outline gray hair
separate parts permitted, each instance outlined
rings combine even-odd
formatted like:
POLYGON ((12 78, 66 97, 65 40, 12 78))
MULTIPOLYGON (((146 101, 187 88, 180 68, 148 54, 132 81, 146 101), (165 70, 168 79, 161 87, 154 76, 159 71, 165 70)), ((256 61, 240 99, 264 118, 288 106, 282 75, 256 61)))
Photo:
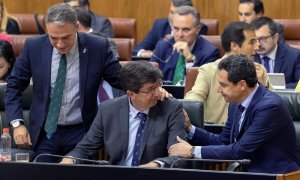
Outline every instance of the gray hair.
POLYGON ((77 21, 77 18, 75 10, 67 4, 65 3, 59 3, 61 4, 56 4, 50 7, 47 12, 45 16, 45 22, 46 24, 53 23, 55 23, 54 22, 62 25, 66 23, 70 23, 71 24, 76 25, 77 21))
POLYGON ((191 14, 193 17, 193 23, 194 27, 195 27, 200 25, 200 14, 199 10, 198 12, 196 8, 189 6, 181 6, 177 8, 176 9, 174 13, 174 15, 178 14, 179 15, 187 15, 191 14))
POLYGON ((190 0, 172 0, 172 3, 174 7, 187 6, 193 6, 193 2, 190 0))

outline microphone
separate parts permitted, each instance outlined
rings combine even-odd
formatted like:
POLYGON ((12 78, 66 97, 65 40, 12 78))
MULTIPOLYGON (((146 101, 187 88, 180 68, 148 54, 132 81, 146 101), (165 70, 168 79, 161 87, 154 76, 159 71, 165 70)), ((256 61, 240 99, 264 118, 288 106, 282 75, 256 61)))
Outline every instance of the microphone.
POLYGON ((174 168, 174 166, 178 164, 180 162, 184 162, 188 161, 195 162, 205 162, 216 163, 231 162, 236 162, 243 165, 250 164, 251 162, 251 160, 249 159, 234 160, 230 160, 216 159, 178 159, 171 164, 170 168, 174 168))
POLYGON ((45 156, 46 157, 50 157, 65 158, 74 159, 72 160, 87 162, 96 164, 101 165, 109 165, 109 162, 105 160, 93 160, 81 158, 78 158, 70 156, 64 156, 52 154, 46 153, 42 153, 44 154, 40 154, 32 161, 35 163, 37 162, 38 158, 45 156))
MULTIPOLYGON (((176 52, 177 52, 176 49, 173 49, 170 55, 164 60, 163 60, 159 57, 153 53, 152 56, 159 61, 163 63, 167 63, 176 52)), ((173 43, 172 43, 168 40, 164 38, 159 39, 162 40, 163 40, 171 46, 173 47, 173 43)))

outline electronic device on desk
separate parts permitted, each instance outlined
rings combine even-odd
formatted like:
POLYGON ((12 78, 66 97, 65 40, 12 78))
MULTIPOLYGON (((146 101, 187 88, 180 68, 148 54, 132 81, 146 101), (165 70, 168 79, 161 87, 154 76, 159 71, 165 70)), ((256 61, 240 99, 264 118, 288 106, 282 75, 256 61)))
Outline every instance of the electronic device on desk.
POLYGON ((150 57, 144 57, 136 56, 132 56, 132 61, 137 61, 142 60, 149 61, 150 59, 150 57))
POLYGON ((274 89, 279 89, 281 90, 286 89, 285 78, 285 77, 284 73, 268 73, 269 79, 270 77, 270 82, 272 85, 274 89))
POLYGON ((163 88, 169 93, 173 95, 173 97, 179 99, 183 99, 184 97, 184 90, 185 86, 181 85, 180 86, 178 85, 166 84, 164 81, 164 85, 161 87, 163 88))

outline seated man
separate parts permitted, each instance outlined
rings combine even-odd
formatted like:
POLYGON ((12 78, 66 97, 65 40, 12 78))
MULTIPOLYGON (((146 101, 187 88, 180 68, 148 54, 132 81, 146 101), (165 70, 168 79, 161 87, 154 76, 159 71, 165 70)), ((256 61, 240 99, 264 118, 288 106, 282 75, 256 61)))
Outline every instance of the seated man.
MULTIPOLYGON (((249 57, 251 57, 255 54, 256 44, 255 34, 252 26, 248 24, 241 22, 233 22, 226 26, 222 35, 221 36, 222 46, 226 53, 223 57, 219 59, 214 62, 206 64, 200 67, 195 83, 191 91, 186 93, 185 99, 199 100, 204 102, 204 117, 205 121, 217 124, 225 124, 227 116, 228 103, 224 101, 222 95, 217 93, 217 88, 219 84, 217 78, 217 69, 218 65, 222 60, 230 55, 237 54, 243 54, 249 57)), ((256 71, 258 78, 259 82, 267 86, 269 85, 268 81, 269 81, 265 68, 259 63, 255 63, 256 67, 256 71)))
MULTIPOLYGON (((151 167, 169 166, 178 158, 174 157, 168 157, 168 149, 171 145, 176 143, 176 136, 185 137, 183 115, 183 109, 181 103, 174 99, 168 99, 159 103, 158 101, 161 92, 159 90, 162 84, 161 80, 162 74, 159 69, 148 62, 144 61, 138 61, 125 64, 120 73, 121 87, 126 91, 127 95, 104 102, 100 104, 98 113, 89 131, 78 145, 67 155, 77 158, 94 158, 94 155, 98 153, 101 148, 105 147, 108 154, 110 164, 114 165, 133 166, 141 165, 151 167)), ((73 160, 69 158, 64 158, 62 163, 73 163, 73 160)))
POLYGON ((285 77, 286 87, 289 88, 294 89, 300 77, 300 50, 295 48, 291 47, 285 43, 281 43, 278 41, 279 35, 278 30, 275 23, 271 18, 265 17, 261 17, 251 22, 255 27, 255 36, 256 34, 258 48, 256 52, 255 61, 264 65, 268 73, 284 73, 285 77))
POLYGON ((98 15, 95 15, 90 9, 90 5, 89 0, 64 0, 64 3, 66 3, 70 5, 72 7, 79 7, 85 9, 89 14, 92 20, 91 26, 94 31, 103 33, 104 34, 108 37, 112 38, 114 35, 112 31, 112 26, 110 21, 106 17, 98 15))
MULTIPOLYGON (((171 31, 171 20, 176 9, 177 8, 181 6, 193 6, 193 2, 190 0, 171 0, 171 4, 170 6, 168 18, 157 19, 154 23, 152 28, 150 31, 142 41, 135 47, 133 51, 133 55, 143 57, 151 57, 153 53, 153 51, 158 41, 163 38, 168 39, 170 39, 173 35, 171 31)), ((202 23, 200 23, 201 28, 200 29, 199 34, 207 35, 207 30, 208 30, 206 25, 202 23)))
POLYGON ((225 126, 220 134, 216 134, 210 133, 200 128, 193 127, 190 123, 186 122, 186 129, 189 133, 187 138, 191 138, 191 143, 197 146, 192 146, 185 141, 178 138, 179 143, 170 147, 169 151, 170 155, 181 156, 187 158, 210 159, 228 159, 232 160, 245 159, 250 159, 251 163, 243 166, 245 171, 261 173, 268 173, 281 174, 290 172, 300 170, 300 155, 299 150, 296 144, 296 136, 293 122, 287 107, 280 96, 270 91, 264 86, 258 82, 254 63, 250 59, 243 55, 231 55, 220 62, 218 66, 218 73, 217 77, 219 82, 218 92, 221 93, 225 100, 230 103, 228 111, 228 119, 225 126))
POLYGON ((157 62, 164 74, 163 79, 165 81, 170 81, 174 84, 183 84, 184 78, 184 73, 185 67, 200 66, 206 63, 211 62, 219 58, 219 50, 213 45, 198 35, 200 28, 199 21, 200 23, 200 14, 195 8, 188 6, 181 6, 176 9, 172 18, 173 30, 174 37, 169 40, 164 39, 158 42, 155 49, 154 53, 151 58, 151 61, 157 62))
MULTIPOLYGON (((263 16, 264 12, 264 6, 262 1, 260 0, 240 0, 238 9, 239 17, 240 21, 243 22, 250 24, 254 20, 258 18, 263 16)), ((279 38, 279 42, 285 43, 284 37, 284 34, 283 25, 279 24, 280 23, 275 23, 277 28, 278 28, 279 38)))

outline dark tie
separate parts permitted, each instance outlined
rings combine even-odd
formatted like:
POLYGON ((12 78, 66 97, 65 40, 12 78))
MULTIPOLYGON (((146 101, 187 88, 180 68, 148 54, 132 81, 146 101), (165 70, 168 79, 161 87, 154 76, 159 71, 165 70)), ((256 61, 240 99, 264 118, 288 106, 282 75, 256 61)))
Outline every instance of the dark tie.
POLYGON ((265 55, 262 59, 264 60, 264 66, 267 71, 267 73, 270 73, 270 69, 269 62, 270 58, 266 56, 265 55))
POLYGON ((172 84, 175 85, 181 82, 183 82, 184 78, 185 62, 185 58, 182 53, 180 53, 178 59, 174 75, 173 79, 172 84))
POLYGON ((139 112, 137 115, 139 117, 140 121, 140 123, 136 134, 136 138, 134 146, 132 162, 131 166, 136 166, 140 165, 140 149, 142 141, 143 133, 144 133, 144 129, 147 117, 148 116, 144 113, 139 112))
POLYGON ((66 75, 66 58, 64 54, 62 54, 60 59, 58 72, 57 75, 53 92, 50 102, 49 109, 46 120, 45 126, 44 128, 48 138, 51 138, 52 134, 56 131, 57 127, 58 116, 59 116, 61 104, 62 102, 63 92, 65 83, 66 75))
POLYGON ((103 87, 102 85, 103 81, 102 81, 99 87, 98 93, 99 101, 102 102, 103 102, 109 99, 109 97, 107 93, 103 87))
POLYGON ((244 110, 245 110, 245 106, 244 108, 241 104, 237 107, 239 108, 237 109, 235 118, 234 123, 235 124, 234 129, 235 127, 234 132, 234 136, 236 142, 239 133, 239 129, 241 121, 241 117, 244 110))

